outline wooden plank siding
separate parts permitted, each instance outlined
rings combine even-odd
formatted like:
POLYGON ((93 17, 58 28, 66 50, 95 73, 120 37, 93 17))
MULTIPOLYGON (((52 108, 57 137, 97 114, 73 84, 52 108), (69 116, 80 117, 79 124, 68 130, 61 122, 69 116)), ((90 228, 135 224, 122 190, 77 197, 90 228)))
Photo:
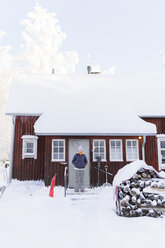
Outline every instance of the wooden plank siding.
POLYGON ((165 134, 165 118, 157 118, 159 117, 155 118, 143 117, 142 119, 148 122, 155 124, 157 128, 157 134, 165 134))
MULTIPOLYGON (((146 163, 153 166, 157 170, 159 170, 158 161, 158 150, 157 143, 157 139, 158 138, 149 136, 146 138, 145 153, 146 163)), ((155 118, 143 117, 142 119, 148 122, 155 124, 157 128, 157 134, 165 134, 165 118, 155 118)))
MULTIPOLYGON (((130 163, 126 159, 126 139, 137 139, 139 143, 139 159, 142 159, 142 146, 143 138, 138 140, 138 137, 126 136, 60 136, 39 136, 37 150, 37 159, 29 158, 22 159, 22 141, 21 137, 24 135, 34 135, 34 124, 38 118, 38 116, 16 116, 15 135, 14 145, 13 164, 13 178, 21 180, 44 180, 46 186, 50 185, 51 180, 55 173, 57 173, 56 185, 64 185, 64 169, 68 164, 69 159, 68 156, 68 150, 69 139, 89 139, 90 143, 90 182, 91 186, 97 186, 97 170, 93 168, 97 163, 92 161, 93 149, 93 139, 106 139, 106 162, 101 162, 101 169, 105 170, 103 166, 108 165, 108 171, 113 174, 113 177, 108 176, 108 181, 112 184, 113 178, 118 170, 124 166, 125 164, 130 163), (66 159, 65 163, 61 162, 51 162, 52 150, 52 139, 65 139, 66 143, 65 155, 66 159), (110 162, 110 153, 109 140, 111 139, 121 139, 123 147, 123 161, 119 162, 110 162)), ((145 150, 146 162, 151 165, 153 165, 158 171, 158 162, 157 141, 156 137, 147 137, 146 141, 145 150)), ((156 124, 158 128, 158 133, 165 133, 165 119, 147 118, 142 118, 145 120, 152 123, 156 124)), ((100 184, 103 184, 105 181, 105 174, 100 171, 100 184)))
MULTIPOLYGON (((50 185, 51 180, 55 173, 57 173, 57 176, 56 185, 60 185, 63 186, 64 184, 64 169, 66 165, 68 168, 68 147, 69 139, 89 139, 90 143, 90 185, 92 186, 96 186, 97 184, 97 170, 93 168, 96 166, 96 162, 92 162, 93 139, 102 139, 106 140, 106 162, 102 162, 101 165, 101 169, 105 170, 104 169, 104 165, 108 165, 108 172, 113 173, 113 178, 112 176, 108 176, 108 180, 111 184, 112 183, 114 175, 116 174, 118 170, 128 163, 130 163, 126 161, 126 139, 137 139, 139 143, 139 158, 142 159, 142 143, 143 139, 139 140, 137 136, 135 137, 123 137, 105 136, 72 136, 46 136, 45 139, 45 156, 44 154, 45 162, 45 173, 44 177, 45 185, 50 185), (65 152, 66 159, 65 163, 61 162, 53 162, 51 161, 52 143, 52 139, 62 139, 60 138, 65 139, 66 143, 66 147, 65 152), (121 139, 123 144, 123 161, 121 162, 110 162, 109 143, 110 138, 111 139, 121 139)), ((102 185, 105 181, 105 174, 102 172, 100 172, 100 185, 102 185)))
POLYGON ((44 179, 44 164, 43 166, 44 158, 44 142, 45 138, 43 137, 39 137, 38 141, 37 154, 37 159, 29 158, 22 159, 22 141, 21 137, 24 135, 34 135, 34 124, 38 118, 38 116, 16 116, 15 125, 15 137, 14 142, 13 163, 13 173, 12 177, 19 180, 39 180, 44 179))

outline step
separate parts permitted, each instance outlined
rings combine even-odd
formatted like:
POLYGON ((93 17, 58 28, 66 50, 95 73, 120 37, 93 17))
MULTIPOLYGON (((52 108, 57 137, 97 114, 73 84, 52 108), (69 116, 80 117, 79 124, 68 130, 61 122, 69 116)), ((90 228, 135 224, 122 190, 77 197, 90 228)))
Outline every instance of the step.
POLYGON ((75 192, 74 189, 67 189, 67 193, 66 191, 67 197, 68 197, 72 200, 74 201, 78 200, 76 201, 81 201, 88 200, 86 201, 97 199, 97 193, 95 192, 91 192, 94 190, 89 189, 85 189, 85 191, 83 192, 75 192))
POLYGON ((88 196, 92 195, 96 195, 96 192, 92 192, 92 190, 90 189, 85 189, 85 191, 84 192, 78 191, 80 192, 75 192, 74 189, 67 189, 67 195, 82 195, 80 196, 85 195, 90 195, 88 196))

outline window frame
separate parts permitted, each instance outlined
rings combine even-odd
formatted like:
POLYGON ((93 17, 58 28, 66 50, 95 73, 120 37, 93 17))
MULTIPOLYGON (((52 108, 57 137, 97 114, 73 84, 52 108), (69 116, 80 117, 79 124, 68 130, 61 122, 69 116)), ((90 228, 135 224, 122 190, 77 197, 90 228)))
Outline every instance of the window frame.
POLYGON ((37 143, 38 137, 33 135, 24 135, 21 137, 22 141, 22 159, 29 158, 37 159, 37 148, 38 144, 37 143), (33 143, 33 153, 29 153, 25 152, 27 151, 27 143, 33 143))
MULTIPOLYGON (((161 150, 162 150, 160 143, 161 145, 161 141, 165 141, 165 136, 163 137, 161 137, 157 136, 158 151, 158 158, 159 170, 165 170, 165 164, 162 164, 162 159, 161 150)), ((164 150, 165 150, 165 148, 162 149, 164 150)))
POLYGON ((139 159, 139 143, 138 139, 126 139, 126 161, 131 162, 131 161, 135 161, 139 159), (128 154, 127 141, 132 141, 130 142, 135 141, 136 141, 137 147, 137 158, 135 159, 130 159, 128 158, 128 154))
POLYGON ((110 155, 109 156, 110 162, 122 162, 123 160, 123 143, 122 139, 110 139, 109 142, 109 153, 110 155), (120 141, 121 147, 121 159, 112 159, 111 156, 111 141, 120 141))
MULTIPOLYGON (((52 139, 52 151, 51 158, 51 162, 65 162, 66 160, 66 151, 65 153, 66 149, 66 140, 64 139, 52 139), (53 156, 54 152, 53 151, 53 147, 54 149, 53 142, 55 141, 59 141, 57 142, 62 141, 64 142, 64 158, 62 159, 54 159, 53 156)), ((59 155, 59 152, 58 153, 59 155)))
POLYGON ((94 147, 95 149, 94 142, 97 141, 103 141, 104 143, 104 147, 105 157, 104 155, 105 159, 101 160, 101 162, 106 162, 107 161, 106 156, 106 140, 104 139, 93 139, 93 157, 92 155, 93 162, 97 162, 97 159, 94 159, 94 147))

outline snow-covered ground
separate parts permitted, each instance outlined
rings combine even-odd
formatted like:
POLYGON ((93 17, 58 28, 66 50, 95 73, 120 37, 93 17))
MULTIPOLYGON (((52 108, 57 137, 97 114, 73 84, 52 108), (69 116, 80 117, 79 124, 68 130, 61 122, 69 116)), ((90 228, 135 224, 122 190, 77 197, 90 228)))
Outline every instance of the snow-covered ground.
POLYGON ((49 197, 49 188, 45 187, 43 182, 20 182, 14 179, 0 199, 0 245, 4 248, 24 248, 28 247, 32 248, 53 247, 62 248, 66 247, 71 248, 85 248, 89 247, 94 248, 128 248, 132 247, 137 248, 141 247, 146 248, 164 247, 165 243, 165 218, 160 218, 156 219, 148 217, 130 218, 116 216, 113 198, 112 187, 107 187, 95 188, 90 191, 91 196, 81 196, 77 197, 73 195, 63 198, 63 187, 55 187, 55 194, 54 198, 49 197))

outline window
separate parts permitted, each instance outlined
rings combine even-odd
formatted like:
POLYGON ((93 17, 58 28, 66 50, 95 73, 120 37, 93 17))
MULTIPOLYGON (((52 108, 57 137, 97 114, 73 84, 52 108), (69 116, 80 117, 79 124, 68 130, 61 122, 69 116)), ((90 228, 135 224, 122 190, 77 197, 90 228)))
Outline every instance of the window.
POLYGON ((26 151, 25 153, 30 154, 34 154, 34 143, 32 142, 27 142, 26 145, 26 149, 25 147, 26 151))
POLYGON ((22 144, 22 159, 28 158, 32 158, 37 159, 37 141, 38 137, 37 136, 29 135, 26 135, 22 136, 23 143, 22 144))
POLYGON ((52 161, 65 161, 65 140, 61 139, 56 139, 52 140, 52 161))
POLYGON ((164 138, 162 137, 163 135, 159 137, 160 136, 157 136, 158 138, 158 152, 159 166, 160 171, 161 169, 165 169, 165 136, 164 138))
POLYGON ((126 140, 126 160, 129 161, 133 161, 139 159, 138 143, 138 140, 126 140))
POLYGON ((101 157, 102 161, 106 161, 106 153, 105 140, 94 140, 93 143, 93 161, 94 161, 98 160, 96 159, 99 155, 101 157))
POLYGON ((123 161, 123 157, 122 146, 122 140, 110 140, 110 161, 123 161))

